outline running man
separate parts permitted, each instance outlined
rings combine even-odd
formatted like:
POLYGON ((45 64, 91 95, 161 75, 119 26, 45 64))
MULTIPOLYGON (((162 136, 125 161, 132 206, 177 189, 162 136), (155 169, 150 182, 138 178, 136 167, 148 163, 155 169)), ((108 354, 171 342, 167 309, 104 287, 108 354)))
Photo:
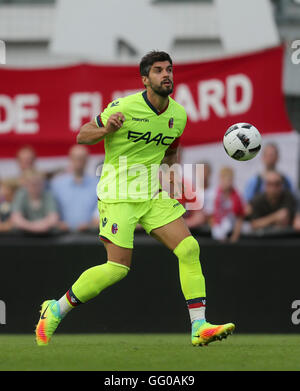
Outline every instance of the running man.
POLYGON ((205 282, 199 258, 200 249, 197 241, 191 234, 182 216, 185 212, 184 206, 160 189, 158 177, 158 167, 163 162, 171 166, 176 162, 179 139, 185 128, 187 117, 185 110, 182 106, 169 97, 173 90, 173 70, 171 57, 166 52, 152 51, 143 57, 140 63, 140 72, 145 91, 115 100, 93 121, 82 126, 77 137, 78 144, 96 144, 104 139, 105 147, 105 159, 97 191, 99 200, 98 204, 100 216, 100 238, 104 243, 107 254, 107 262, 84 271, 68 291, 58 300, 47 300, 42 303, 41 315, 36 330, 36 340, 38 345, 47 345, 62 319, 73 309, 97 296, 101 291, 126 277, 130 269, 133 246, 134 230, 138 223, 144 227, 145 231, 167 246, 178 258, 181 289, 185 298, 191 319, 192 328, 191 341, 193 346, 201 346, 227 337, 235 328, 234 324, 212 325, 205 320, 206 299, 205 282))

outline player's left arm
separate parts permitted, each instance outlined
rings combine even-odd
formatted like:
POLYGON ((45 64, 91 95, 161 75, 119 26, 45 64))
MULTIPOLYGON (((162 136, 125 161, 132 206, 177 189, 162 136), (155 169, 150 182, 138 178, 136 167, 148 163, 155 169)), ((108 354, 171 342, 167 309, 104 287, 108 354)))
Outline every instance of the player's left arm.
MULTIPOLYGON (((179 138, 174 141, 166 151, 165 154, 163 161, 162 159, 161 171, 162 169, 161 175, 164 176, 168 170, 167 166, 170 168, 173 164, 179 163, 178 158, 178 157, 179 138)), ((171 198, 175 198, 175 194, 180 190, 180 183, 175 182, 176 176, 174 170, 170 170, 168 177, 168 180, 170 184, 170 189, 169 194, 171 198)))
POLYGON ((176 138, 173 142, 168 148, 165 153, 164 160, 163 158, 162 164, 167 164, 170 166, 171 166, 176 163, 178 163, 178 148, 179 150, 180 137, 178 138, 176 138))
MULTIPOLYGON (((180 127, 182 130, 178 136, 170 145, 166 151, 165 150, 165 155, 163 161, 162 159, 162 164, 166 164, 170 167, 175 164, 179 163, 178 152, 180 145, 180 141, 181 135, 182 135, 186 125, 187 121, 187 115, 185 111, 184 112, 182 118, 182 122, 180 127)), ((176 186, 180 187, 179 183, 176 184, 175 181, 174 171, 172 170, 169 177, 170 179, 170 183, 173 185, 174 189, 174 195, 176 191, 175 188, 176 186)))

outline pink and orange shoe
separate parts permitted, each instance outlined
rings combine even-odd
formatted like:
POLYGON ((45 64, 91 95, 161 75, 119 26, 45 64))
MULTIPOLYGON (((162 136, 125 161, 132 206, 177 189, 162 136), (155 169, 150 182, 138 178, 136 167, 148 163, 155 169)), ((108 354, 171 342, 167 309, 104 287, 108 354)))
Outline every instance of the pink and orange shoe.
POLYGON ((42 303, 40 314, 41 312, 41 315, 35 331, 36 337, 36 341, 39 346, 47 346, 53 334, 57 328, 62 318, 60 314, 60 309, 58 301, 54 300, 47 300, 42 303))
POLYGON ((221 325, 213 325, 207 322, 204 322, 200 320, 195 320, 192 324, 192 342, 193 346, 203 346, 215 341, 224 339, 229 335, 233 333, 235 326, 233 323, 229 323, 221 325))

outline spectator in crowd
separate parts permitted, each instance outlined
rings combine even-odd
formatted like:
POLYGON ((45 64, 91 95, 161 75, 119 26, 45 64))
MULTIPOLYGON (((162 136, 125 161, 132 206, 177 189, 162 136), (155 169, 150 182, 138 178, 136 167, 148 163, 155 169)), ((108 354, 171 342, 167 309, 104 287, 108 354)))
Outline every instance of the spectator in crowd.
POLYGON ((188 227, 192 229, 197 228, 204 224, 206 219, 205 215, 203 212, 202 205, 200 201, 197 196, 197 193, 193 190, 192 185, 186 178, 182 178, 181 188, 178 189, 178 193, 174 193, 174 197, 186 208, 186 212, 183 216, 188 227))
POLYGON ((12 211, 12 207, 15 191, 17 190, 18 184, 16 180, 10 179, 3 179, 0 184, 0 232, 7 232, 11 230, 13 226, 11 216, 12 211))
POLYGON ((297 203, 297 208, 296 215, 293 222, 293 227, 295 231, 300 232, 300 204, 299 199, 297 203))
POLYGON ((33 170, 27 170, 24 174, 24 187, 17 192, 14 199, 12 211, 12 222, 15 228, 32 233, 45 233, 50 231, 56 227, 59 220, 59 217, 56 204, 52 194, 44 189, 44 178, 41 173, 33 170))
MULTIPOLYGON (((202 204, 200 197, 197 193, 196 188, 194 189, 191 181, 184 177, 183 176, 184 170, 180 172, 172 170, 164 169, 161 166, 160 175, 160 181, 163 190, 167 191, 171 197, 176 199, 186 208, 186 212, 183 216, 188 227, 192 229, 194 228, 198 228, 205 223, 206 217, 203 211, 202 204)), ((181 148, 179 148, 177 162, 180 163, 181 159, 181 148)))
POLYGON ((234 187, 234 174, 232 169, 228 167, 224 167, 220 170, 219 179, 219 185, 216 190, 214 197, 214 203, 212 221, 212 237, 217 240, 224 241, 228 240, 231 242, 235 242, 239 239, 242 227, 244 212, 244 207, 240 195, 234 187))
POLYGON ((285 189, 284 180, 281 174, 273 170, 272 170, 265 173, 264 185, 265 191, 261 194, 256 195, 254 199, 250 203, 250 217, 252 228, 254 230, 270 228, 270 227, 283 228, 290 226, 291 228, 296 211, 297 204, 295 198, 291 192, 285 189))
POLYGON ((23 178, 24 180, 24 173, 29 170, 33 170, 35 169, 36 157, 36 153, 34 149, 29 145, 25 145, 19 149, 16 155, 16 160, 18 165, 19 171, 19 185, 22 186, 24 185, 23 178))
POLYGON ((21 173, 22 173, 30 169, 34 169, 35 167, 36 157, 36 153, 34 149, 29 145, 25 145, 19 149, 16 156, 18 165, 21 173))
MULTIPOLYGON (((272 143, 268 143, 264 148, 262 152, 262 160, 264 168, 262 173, 258 174, 251 178, 249 180, 246 185, 244 196, 245 200, 249 202, 253 199, 255 195, 262 193, 264 190, 264 177, 267 172, 276 170, 276 166, 278 162, 279 158, 279 152, 277 146, 272 143)), ((292 186, 291 181, 288 176, 282 174, 283 185, 286 190, 292 191, 292 186)))
POLYGON ((300 232, 300 196, 298 192, 296 199, 297 205, 296 210, 296 214, 293 223, 293 227, 295 231, 300 232))
POLYGON ((211 165, 207 162, 198 162, 197 165, 202 165, 203 169, 195 172, 204 177, 198 178, 198 182, 202 189, 195 189, 195 191, 192 190, 192 185, 188 180, 183 180, 182 197, 177 199, 188 209, 184 217, 187 224, 190 228, 200 228, 205 226, 209 229, 209 224, 213 211, 213 189, 210 184, 211 170, 211 165), (191 202, 192 204, 192 209, 187 208, 191 202))
MULTIPOLYGON (((25 171, 30 170, 36 170, 36 157, 37 159, 36 153, 33 147, 29 145, 25 145, 19 149, 16 156, 16 160, 19 168, 19 185, 22 186, 24 185, 23 180, 24 176, 23 175, 25 171)), ((63 172, 63 167, 59 167, 54 169, 50 170, 43 171, 44 181, 45 179, 45 185, 48 190, 49 187, 49 182, 54 176, 63 172)))
POLYGON ((97 199, 96 190, 98 179, 96 176, 90 176, 85 173, 85 169, 88 161, 88 149, 82 145, 75 145, 69 150, 70 168, 70 172, 62 174, 54 178, 51 183, 51 189, 59 207, 60 216, 61 220, 60 224, 60 228, 64 230, 79 231, 85 231, 98 226, 100 220, 95 218, 95 210, 97 206, 97 199))
POLYGON ((213 213, 214 203, 214 193, 215 193, 210 181, 211 181, 211 165, 207 162, 202 163, 204 166, 204 193, 203 208, 203 212, 205 216, 205 223, 209 224, 211 218, 213 213))

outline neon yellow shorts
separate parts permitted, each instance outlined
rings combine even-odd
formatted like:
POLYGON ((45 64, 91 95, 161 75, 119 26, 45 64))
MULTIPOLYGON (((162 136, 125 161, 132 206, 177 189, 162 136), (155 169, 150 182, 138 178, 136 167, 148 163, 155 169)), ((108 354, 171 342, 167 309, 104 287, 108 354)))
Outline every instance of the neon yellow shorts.
POLYGON ((184 214, 186 209, 175 199, 167 198, 152 199, 142 202, 129 202, 109 203, 98 200, 98 206, 100 217, 100 239, 113 243, 121 247, 129 248, 133 248, 134 232, 137 224, 140 223, 148 234, 154 229, 165 225, 175 220, 184 214))

